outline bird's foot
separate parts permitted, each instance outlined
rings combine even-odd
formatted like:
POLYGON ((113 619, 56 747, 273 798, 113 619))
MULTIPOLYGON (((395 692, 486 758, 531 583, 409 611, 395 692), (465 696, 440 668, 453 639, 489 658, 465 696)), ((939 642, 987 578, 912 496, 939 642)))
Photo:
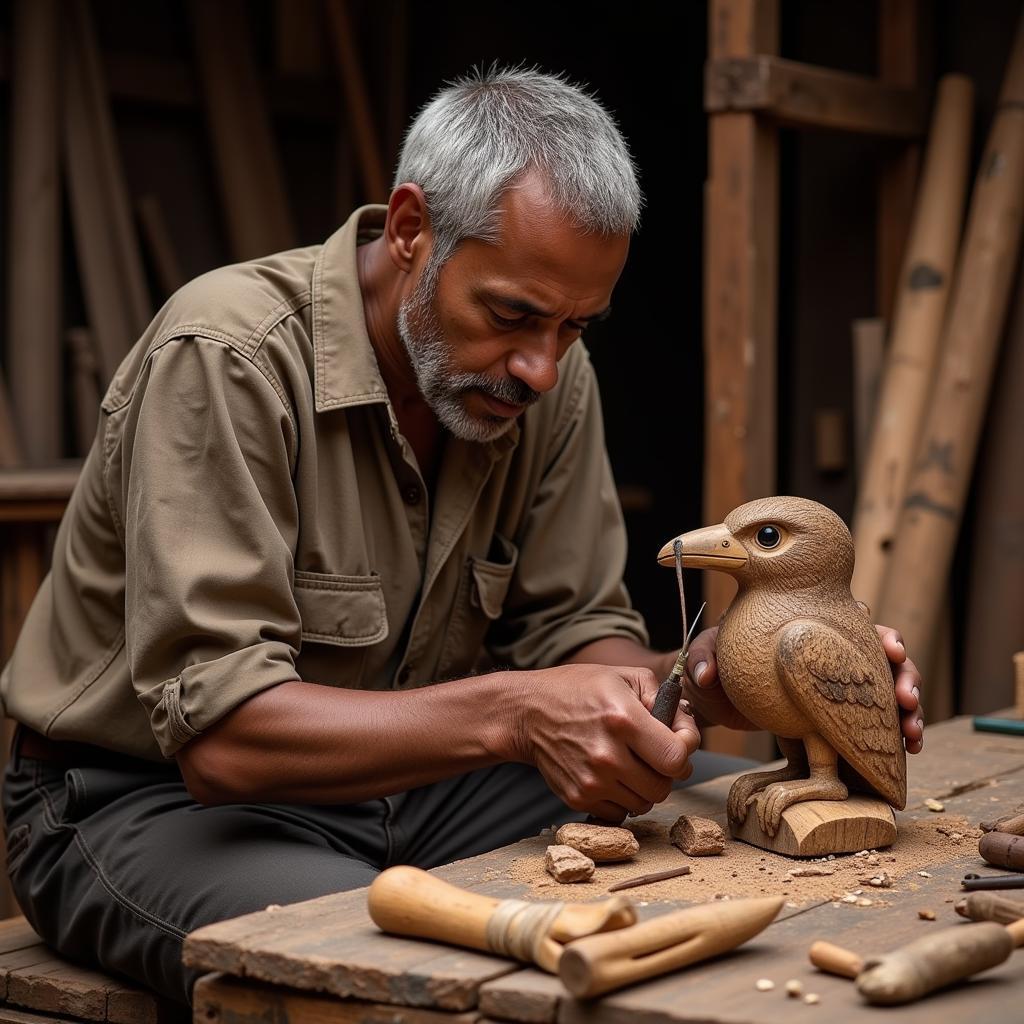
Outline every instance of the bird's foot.
POLYGON ((727 811, 729 820, 741 825, 746 817, 748 807, 767 786, 801 778, 806 775, 806 765, 803 769, 786 764, 785 768, 764 772, 753 772, 739 777, 732 785, 727 801, 727 811))
POLYGON ((815 799, 840 801, 847 799, 848 791, 846 785, 836 778, 817 778, 813 778, 773 783, 766 787, 755 797, 759 824, 763 832, 770 837, 774 837, 779 827, 783 812, 793 804, 815 799))

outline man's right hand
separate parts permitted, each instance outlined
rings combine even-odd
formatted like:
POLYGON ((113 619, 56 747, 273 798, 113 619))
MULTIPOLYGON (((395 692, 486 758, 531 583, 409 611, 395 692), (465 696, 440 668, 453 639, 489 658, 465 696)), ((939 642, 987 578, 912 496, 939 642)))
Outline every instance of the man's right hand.
POLYGON ((609 821, 621 821, 627 813, 644 814, 668 796, 674 779, 686 779, 693 770, 688 761, 701 742, 697 726, 689 715, 680 710, 670 730, 652 717, 650 711, 660 682, 650 669, 581 664, 569 664, 538 671, 511 674, 512 731, 513 759, 536 765, 553 791, 570 807, 609 821))

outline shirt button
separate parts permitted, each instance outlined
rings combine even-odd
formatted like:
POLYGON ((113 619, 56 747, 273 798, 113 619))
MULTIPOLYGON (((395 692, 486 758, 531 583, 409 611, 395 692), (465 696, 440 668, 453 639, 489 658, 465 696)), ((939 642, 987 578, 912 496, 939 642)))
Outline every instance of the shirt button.
POLYGON ((421 488, 417 485, 409 485, 402 491, 402 496, 405 503, 411 506, 419 503, 422 496, 421 488))

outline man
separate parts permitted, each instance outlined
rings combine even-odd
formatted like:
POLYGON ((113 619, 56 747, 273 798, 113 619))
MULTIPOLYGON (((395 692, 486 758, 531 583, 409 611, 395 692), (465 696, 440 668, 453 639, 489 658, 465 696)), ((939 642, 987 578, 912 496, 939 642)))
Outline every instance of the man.
MULTIPOLYGON (((178 1000, 188 1000, 192 978, 180 965, 180 939, 199 924, 366 883, 397 861, 428 866, 502 845, 557 820, 593 813, 608 820, 645 812, 690 772, 703 720, 745 725, 716 685, 713 629, 694 642, 693 718, 680 711, 667 729, 648 710, 674 655, 653 652, 623 589, 624 533, 604 446, 596 384, 579 335, 607 314, 642 202, 627 148, 606 111, 576 88, 536 71, 492 71, 448 87, 420 113, 408 134, 388 207, 360 209, 326 244, 215 271, 174 295, 124 362, 105 396, 99 432, 59 533, 53 562, 3 679, 7 711, 22 724, 4 789, 10 868, 19 903, 40 933, 62 953, 133 977, 178 1000), (498 670, 474 674, 485 649, 498 670)), ((891 631, 884 632, 912 750, 920 746, 917 676, 891 631)))

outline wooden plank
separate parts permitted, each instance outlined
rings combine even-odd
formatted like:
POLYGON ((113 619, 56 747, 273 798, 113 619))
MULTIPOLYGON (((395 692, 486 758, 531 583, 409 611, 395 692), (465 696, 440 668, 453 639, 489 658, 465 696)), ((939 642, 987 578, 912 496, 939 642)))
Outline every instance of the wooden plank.
POLYGON ((475 1024, 480 1018, 477 1012, 450 1013, 413 1007, 405 1007, 298 992, 294 990, 250 983, 219 974, 205 975, 197 981, 193 995, 194 1020, 199 1021, 229 1021, 233 1024, 265 1024, 270 1021, 286 1024, 475 1024))
POLYGON ((22 461, 20 449, 20 443, 18 439, 6 381, 2 368, 0 366, 0 470, 10 469, 21 465, 22 461))
POLYGON ((339 74, 341 79, 350 128, 359 165, 365 202, 385 202, 388 196, 388 181, 382 163, 379 136, 374 122, 354 32, 353 24, 347 0, 326 0, 329 32, 339 74))
POLYGON ((33 946, 40 945, 42 940, 23 916, 16 916, 0 921, 0 955, 33 946))
MULTIPOLYGON (((876 234, 877 269, 876 286, 878 316, 891 323, 893 303, 910 227, 921 153, 917 143, 897 143, 882 153, 878 181, 878 212, 876 234)), ((928 79, 921 69, 921 50, 922 6, 919 0, 881 0, 878 16, 878 70, 880 81, 891 86, 913 89, 928 79)))
POLYGON ((783 59, 772 55, 714 57, 707 63, 705 83, 705 108, 709 113, 736 112, 755 112, 790 127, 836 130, 902 138, 918 138, 925 129, 926 104, 918 90, 893 86, 871 77, 783 59))
POLYGON ((99 50, 86 0, 71 0, 63 10, 65 68, 63 98, 64 168, 67 177, 76 249, 89 321, 100 348, 103 382, 110 381, 121 360, 149 323, 151 308, 105 86, 99 50))
POLYGON ((971 713, 987 713, 991 708, 1014 701, 1013 654, 1024 649, 1024 548, 1024 476, 1020 446, 1024 400, 1024 266, 1017 279, 1014 303, 1009 319, 980 453, 980 463, 974 489, 976 503, 970 550, 971 559, 964 646, 964 665, 970 667, 970 684, 962 688, 963 711, 971 713))
MULTIPOLYGON (((928 406, 929 397, 941 351, 941 341, 961 232, 970 154, 973 88, 965 76, 947 75, 939 85, 920 188, 914 208, 912 233, 904 255, 888 355, 883 372, 877 414, 871 433, 867 460, 859 483, 853 528, 856 554, 852 592, 876 611, 891 558, 891 549, 928 406)), ((926 652, 915 649, 914 657, 923 657, 926 652)))
POLYGON ((37 468, 6 471, 0 474, 0 504, 16 501, 31 501, 46 500, 67 501, 73 490, 81 470, 81 462, 70 460, 53 467, 37 468))
POLYGON ((246 8, 242 0, 219 0, 215 3, 192 0, 189 5, 197 59, 204 92, 211 147, 213 151, 233 257, 240 262, 294 247, 297 243, 282 171, 276 149, 250 36, 246 8))
POLYGON ((73 1018, 53 1015, 42 1015, 16 1009, 0 1004, 0 1024, 78 1024, 73 1018))
MULTIPOLYGON (((709 116, 709 175, 705 189, 704 326, 705 381, 704 518, 707 524, 720 522, 729 511, 751 498, 775 492, 777 451, 776 323, 778 237, 778 134, 775 126, 751 113, 721 112, 709 116)), ((776 52, 779 28, 778 3, 747 0, 714 0, 709 23, 709 50, 712 60, 776 52)), ((717 621, 735 591, 735 583, 723 573, 704 573, 707 622, 717 621)), ((744 739, 713 729, 706 742, 709 749, 744 751, 744 739)))
POLYGON ((73 966, 67 962, 55 957, 52 951, 47 950, 47 959, 8 972, 7 1001, 34 1010, 70 1015, 82 1019, 103 1022, 106 1018, 107 990, 115 984, 110 978, 97 972, 73 966))
POLYGON ((18 425, 22 458, 33 463, 45 463, 62 455, 61 346, 61 269, 59 143, 59 14, 56 0, 18 0, 13 9, 13 64, 11 86, 11 128, 9 201, 7 354, 14 419, 18 425))
POLYGON ((871 428, 875 415, 884 358, 885 336, 885 322, 879 318, 862 318, 852 322, 852 344, 854 383, 853 417, 854 421, 854 451, 856 468, 859 477, 866 458, 871 428))
POLYGON ((898 624, 911 651, 928 651, 933 641, 972 472, 1016 268, 1024 219, 1024 14, 1017 26, 997 109, 975 184, 942 344, 943 352, 899 523, 885 586, 877 613, 879 621, 898 624))

